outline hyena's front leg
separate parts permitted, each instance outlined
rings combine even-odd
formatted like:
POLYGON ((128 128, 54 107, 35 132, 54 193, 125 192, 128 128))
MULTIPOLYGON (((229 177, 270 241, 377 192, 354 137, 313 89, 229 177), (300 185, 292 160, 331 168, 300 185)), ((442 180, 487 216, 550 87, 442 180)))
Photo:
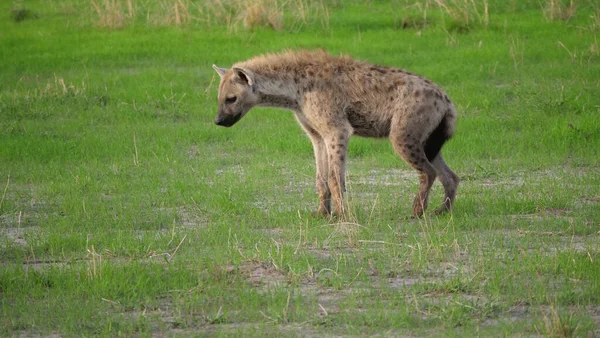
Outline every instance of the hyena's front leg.
POLYGON ((325 216, 329 216, 331 213, 331 192, 328 185, 328 168, 327 151, 325 142, 321 135, 296 115, 298 121, 309 137, 313 146, 316 164, 316 186, 319 198, 318 214, 325 216))
POLYGON ((345 169, 348 145, 350 134, 349 130, 343 129, 335 131, 326 138, 326 144, 328 157, 329 173, 328 182, 332 198, 334 213, 337 216, 344 216, 345 212, 344 198, 345 186, 345 169))
POLYGON ((320 215, 329 216, 331 213, 331 192, 328 183, 328 162, 326 146, 325 142, 319 135, 308 133, 313 145, 316 163, 316 184, 319 200, 319 206, 317 211, 320 215))

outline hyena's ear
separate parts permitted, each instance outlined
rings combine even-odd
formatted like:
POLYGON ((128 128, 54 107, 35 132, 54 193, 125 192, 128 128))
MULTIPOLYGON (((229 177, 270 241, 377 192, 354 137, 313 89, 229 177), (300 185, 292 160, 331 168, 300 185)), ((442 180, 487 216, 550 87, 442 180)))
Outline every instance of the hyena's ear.
POLYGON ((212 66, 214 70, 218 73, 220 77, 223 77, 227 70, 228 69, 222 68, 220 68, 213 64, 212 66))
POLYGON ((251 86, 253 85, 255 81, 255 77, 253 72, 249 71, 248 69, 237 67, 233 67, 233 69, 235 76, 244 82, 251 86))

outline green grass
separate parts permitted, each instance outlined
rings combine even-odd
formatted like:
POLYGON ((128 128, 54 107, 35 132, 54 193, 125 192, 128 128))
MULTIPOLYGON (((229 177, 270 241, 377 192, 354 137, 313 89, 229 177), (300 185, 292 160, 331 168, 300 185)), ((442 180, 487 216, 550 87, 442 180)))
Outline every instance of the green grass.
MULTIPOLYGON (((328 2, 328 28, 318 21, 277 31, 261 28, 232 34, 226 25, 195 22, 176 27, 144 24, 143 18, 119 30, 97 26, 92 9, 67 2, 32 1, 0 4, 0 273, 0 336, 182 335, 253 336, 310 335, 589 336, 600 335, 600 105, 599 7, 592 2, 580 1, 575 15, 567 20, 548 20, 538 1, 490 1, 488 27, 480 21, 456 22, 431 3, 423 26, 423 10, 410 1, 328 2), (460 110, 457 134, 444 149, 445 158, 462 179, 453 215, 415 220, 408 218, 418 178, 393 152, 388 140, 352 139, 349 152, 348 197, 352 223, 337 223, 311 216, 317 205, 312 147, 289 112, 257 108, 231 129, 215 127, 217 77, 210 64, 224 67, 253 55, 289 48, 323 48, 380 64, 398 66, 426 76, 445 88, 460 110), (402 28, 405 17, 418 23, 402 28)), ((432 208, 442 201, 442 187, 436 183, 431 201, 432 208)))

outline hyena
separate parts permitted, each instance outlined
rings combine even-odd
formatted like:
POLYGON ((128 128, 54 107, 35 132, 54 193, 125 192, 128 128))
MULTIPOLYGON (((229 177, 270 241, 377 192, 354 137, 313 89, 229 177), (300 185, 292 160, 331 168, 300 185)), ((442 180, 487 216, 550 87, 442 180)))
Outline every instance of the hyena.
POLYGON ((455 132, 456 118, 456 109, 442 89, 427 79, 397 68, 374 65, 345 56, 335 57, 323 51, 290 51, 279 54, 262 55, 233 65, 231 69, 225 69, 212 65, 221 78, 218 95, 219 105, 215 123, 220 126, 229 127, 235 124, 254 106, 278 107, 293 111, 297 120, 311 140, 316 160, 316 184, 319 200, 318 213, 330 216, 332 202, 334 215, 344 215, 345 169, 349 140, 352 135, 380 138, 389 137, 395 152, 419 173, 419 188, 413 203, 412 214, 417 217, 421 216, 427 207, 429 191, 437 177, 445 189, 445 198, 437 213, 451 210, 456 195, 459 178, 446 164, 440 152, 443 145, 455 132))

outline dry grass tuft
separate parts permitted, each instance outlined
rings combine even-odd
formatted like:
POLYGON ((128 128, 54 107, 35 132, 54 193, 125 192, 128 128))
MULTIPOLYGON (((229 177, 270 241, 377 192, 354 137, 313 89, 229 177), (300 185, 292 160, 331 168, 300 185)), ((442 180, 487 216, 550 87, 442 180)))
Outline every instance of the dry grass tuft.
POLYGON ((117 28, 123 28, 129 20, 135 16, 134 6, 132 0, 105 0, 99 1, 91 0, 91 4, 95 13, 98 18, 97 24, 102 27, 117 28))
POLYGON ((575 337, 579 326, 573 314, 563 315, 565 314, 560 314, 554 305, 552 305, 549 310, 549 314, 544 314, 543 321, 543 327, 536 327, 536 329, 540 335, 547 337, 575 337))
POLYGON ((520 37, 516 36, 510 36, 509 53, 510 56, 513 61, 514 69, 518 69, 520 65, 522 65, 524 61, 525 49, 525 43, 520 37))
POLYGON ((591 24, 590 22, 589 29, 593 31, 600 30, 600 5, 594 5, 592 8, 592 13, 590 16, 591 24))
POLYGON ((140 3, 139 0, 90 0, 90 4, 98 26, 113 28, 121 28, 127 26, 136 18, 143 19, 150 25, 159 26, 183 26, 196 23, 208 26, 225 26, 231 32, 240 29, 253 30, 259 27, 267 27, 279 31, 285 28, 294 29, 319 21, 324 29, 329 27, 329 14, 327 8, 322 0, 221 0, 197 2, 190 0, 164 0, 140 3))
POLYGON ((473 24, 482 25, 487 28, 489 24, 489 11, 488 0, 477 1, 473 0, 435 0, 436 5, 444 11, 451 19, 454 26, 459 30, 469 30, 473 24))
POLYGON ((242 19, 244 27, 251 30, 257 27, 264 26, 273 28, 275 30, 280 31, 283 27, 283 23, 284 13, 277 0, 254 0, 245 2, 242 6, 239 15, 242 19))
MULTIPOLYGON (((24 91, 15 90, 12 96, 15 97, 21 97, 28 100, 33 99, 40 99, 51 98, 49 99, 68 97, 73 97, 86 94, 86 80, 82 80, 80 84, 75 84, 65 81, 65 79, 55 74, 53 80, 49 80, 44 84, 37 88, 22 90, 24 91)), ((23 77, 19 82, 17 88, 21 82, 26 80, 23 77)))
POLYGON ((548 20, 552 21, 557 20, 568 20, 572 18, 575 14, 577 6, 576 0, 569 0, 568 4, 565 0, 547 0, 543 6, 544 17, 548 20))
POLYGON ((163 13, 163 17, 159 16, 154 20, 156 25, 175 26, 180 26, 188 24, 192 21, 193 17, 190 11, 192 4, 189 0, 177 0, 173 1, 165 1, 161 4, 162 10, 158 13, 163 13))

